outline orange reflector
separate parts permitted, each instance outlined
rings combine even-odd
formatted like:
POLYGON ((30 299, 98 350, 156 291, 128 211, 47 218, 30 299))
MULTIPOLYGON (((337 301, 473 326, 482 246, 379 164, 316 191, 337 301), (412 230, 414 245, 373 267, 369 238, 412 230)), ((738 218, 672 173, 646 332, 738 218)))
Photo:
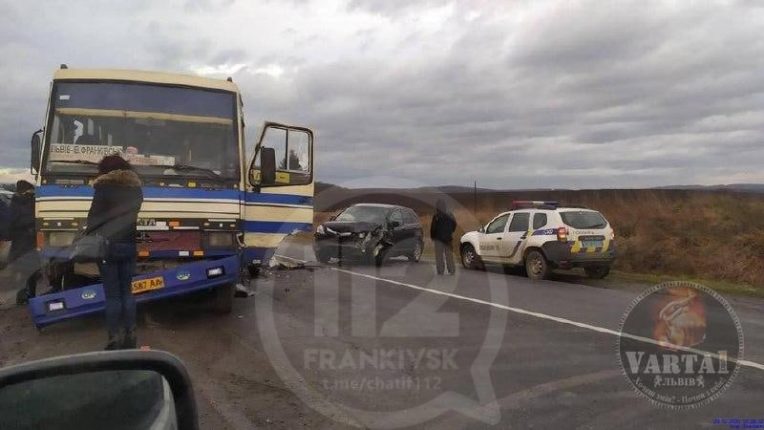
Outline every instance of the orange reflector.
POLYGON ((188 183, 188 187, 192 187, 190 188, 196 187, 196 182, 190 181, 188 183))
POLYGON ((38 249, 38 250, 43 248, 44 244, 44 233, 40 232, 37 232, 36 237, 36 246, 38 249))
POLYGON ((204 251, 198 250, 192 252, 194 257, 199 257, 204 256, 204 251))
POLYGON ((180 222, 178 221, 169 221, 168 224, 171 227, 176 227, 180 226, 180 222))
POLYGON ((149 251, 145 250, 141 250, 138 252, 138 256, 141 257, 148 257, 149 255, 149 251))
POLYGON ((557 237, 558 241, 565 242, 567 242, 568 238, 568 233, 567 228, 563 227, 559 227, 557 230, 557 237))

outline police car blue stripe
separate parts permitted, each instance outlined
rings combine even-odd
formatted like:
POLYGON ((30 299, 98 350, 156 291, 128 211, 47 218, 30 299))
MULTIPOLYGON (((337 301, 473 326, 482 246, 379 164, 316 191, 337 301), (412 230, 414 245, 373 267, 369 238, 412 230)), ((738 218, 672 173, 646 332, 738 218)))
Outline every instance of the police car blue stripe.
POLYGON ((556 229, 552 228, 550 229, 543 229, 537 230, 533 232, 532 236, 547 235, 556 235, 556 229))

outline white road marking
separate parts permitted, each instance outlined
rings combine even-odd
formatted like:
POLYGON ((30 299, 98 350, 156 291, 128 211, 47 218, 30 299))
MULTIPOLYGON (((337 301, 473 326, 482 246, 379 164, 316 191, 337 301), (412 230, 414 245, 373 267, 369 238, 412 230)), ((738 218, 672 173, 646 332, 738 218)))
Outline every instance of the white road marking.
MULTIPOLYGON (((335 267, 327 266, 329 269, 343 273, 363 277, 434 294, 447 296, 452 298, 489 306, 515 313, 534 317, 590 330, 597 332, 661 346, 661 343, 653 339, 631 334, 555 316, 542 313, 491 302, 484 300, 428 288, 362 273, 339 268, 335 267)), ((735 362, 742 366, 753 368, 760 370, 764 370, 764 364, 759 363, 747 360, 728 359, 735 362)), ((671 345, 676 349, 703 355, 707 354, 715 358, 719 358, 718 354, 692 348, 675 345, 671 345)), ((306 264, 307 261, 281 255, 277 257, 285 258, 306 264)))

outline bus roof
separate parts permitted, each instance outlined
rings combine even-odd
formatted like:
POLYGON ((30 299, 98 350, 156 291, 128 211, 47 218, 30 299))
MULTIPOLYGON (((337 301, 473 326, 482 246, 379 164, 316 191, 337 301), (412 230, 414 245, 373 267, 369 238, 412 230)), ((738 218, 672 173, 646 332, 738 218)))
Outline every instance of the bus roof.
POLYGON ((54 80, 96 80, 141 82, 163 84, 177 85, 229 91, 238 93, 238 86, 232 82, 221 79, 213 79, 192 75, 169 73, 150 71, 130 70, 108 69, 58 69, 54 75, 54 80))

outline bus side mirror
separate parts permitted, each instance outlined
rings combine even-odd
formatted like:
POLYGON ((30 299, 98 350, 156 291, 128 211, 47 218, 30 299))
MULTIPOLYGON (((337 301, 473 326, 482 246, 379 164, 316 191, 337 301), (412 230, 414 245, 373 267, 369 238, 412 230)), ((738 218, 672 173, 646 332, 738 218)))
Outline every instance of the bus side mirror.
POLYGON ((261 163, 261 185, 273 185, 276 181, 276 156, 274 148, 262 147, 260 155, 261 163))
POLYGON ((41 145, 41 137, 42 130, 37 130, 32 136, 30 144, 31 148, 31 152, 30 171, 33 174, 37 174, 40 165, 41 145))

